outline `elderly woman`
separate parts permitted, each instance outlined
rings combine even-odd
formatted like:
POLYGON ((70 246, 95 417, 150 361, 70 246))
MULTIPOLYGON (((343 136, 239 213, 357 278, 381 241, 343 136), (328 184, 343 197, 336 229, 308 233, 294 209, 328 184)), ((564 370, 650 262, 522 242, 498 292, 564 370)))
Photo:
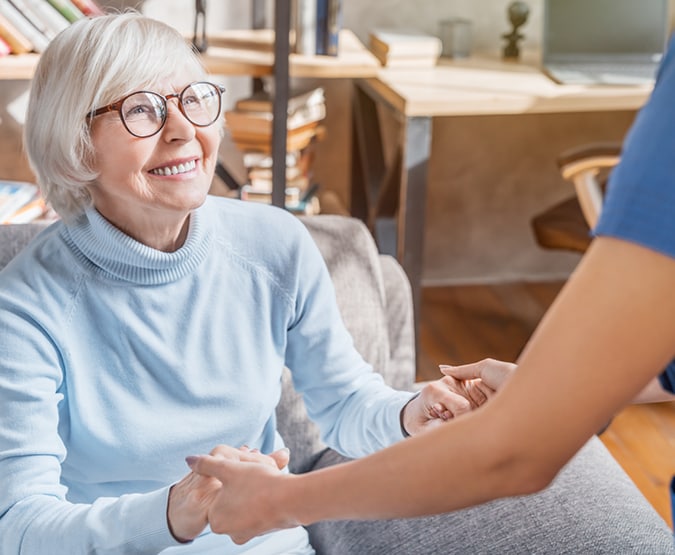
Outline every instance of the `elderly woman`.
MULTIPOLYGON (((284 210, 208 196, 222 131, 222 87, 209 81, 198 59, 178 31, 132 12, 79 21, 55 38, 43 54, 34 77, 26 126, 26 148, 43 193, 62 218, 39 235, 0 275, 1 352, 0 387, 0 548, 1 554, 154 553, 173 547, 185 553, 313 553, 304 527, 260 537, 242 548, 207 529, 207 509, 220 483, 188 472, 185 456, 208 451, 220 457, 285 467, 289 456, 274 425, 282 368, 287 365, 327 443, 348 456, 366 455, 475 405, 462 384, 447 380, 417 396, 389 389, 355 350, 338 312, 331 282, 321 256, 303 225, 284 210)), ((473 395, 489 394, 496 384, 474 383, 473 395)))

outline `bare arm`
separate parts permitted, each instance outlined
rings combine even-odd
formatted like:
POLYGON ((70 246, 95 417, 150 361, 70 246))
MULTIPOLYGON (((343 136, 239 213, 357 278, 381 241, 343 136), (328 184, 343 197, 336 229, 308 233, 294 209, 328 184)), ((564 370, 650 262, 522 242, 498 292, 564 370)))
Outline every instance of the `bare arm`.
POLYGON ((519 367, 498 395, 481 409, 363 459, 299 476, 278 476, 269 469, 262 470, 253 465, 229 464, 222 467, 207 459, 199 460, 195 470, 217 476, 223 483, 223 491, 208 516, 215 531, 226 531, 239 541, 267 529, 326 519, 403 517, 449 511, 504 496, 533 492, 546 486, 569 459, 618 409, 632 401, 675 355, 675 326, 671 318, 675 311, 675 260, 628 242, 602 237, 595 241, 535 333, 519 361, 519 367))

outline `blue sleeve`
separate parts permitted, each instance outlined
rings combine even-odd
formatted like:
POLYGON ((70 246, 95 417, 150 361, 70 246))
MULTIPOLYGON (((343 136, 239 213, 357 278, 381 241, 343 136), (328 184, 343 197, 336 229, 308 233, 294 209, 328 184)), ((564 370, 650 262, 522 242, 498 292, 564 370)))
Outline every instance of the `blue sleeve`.
MULTIPOLYGON (((639 113, 624 143, 620 162, 610 176, 607 193, 598 224, 594 231, 595 236, 608 236, 630 241, 675 259, 675 171, 675 96, 675 37, 670 42, 660 68, 652 95, 639 113)), ((669 365, 659 378, 663 387, 673 393, 675 382, 675 362, 669 365)))
POLYGON ((675 104, 675 42, 671 41, 663 60, 652 95, 639 113, 624 143, 620 162, 610 176, 607 193, 598 225, 594 231, 597 236, 610 236, 630 241, 675 258, 675 219, 672 214, 675 201, 675 104))
POLYGON ((666 390, 672 393, 675 393, 675 361, 672 361, 666 368, 663 372, 659 377, 660 385, 666 390))
POLYGON ((57 431, 59 404, 64 395, 58 353, 35 320, 24 315, 31 313, 31 294, 21 282, 18 289, 10 287, 11 280, 2 280, 0 299, 2 338, 0 345, 0 478, 0 553, 32 555, 75 555, 91 553, 156 553, 164 548, 179 545, 169 532, 166 520, 166 507, 169 488, 145 494, 128 495, 117 498, 101 498, 90 504, 68 502, 65 487, 61 482, 61 464, 66 456, 65 447, 57 431))
POLYGON ((295 300, 294 319, 289 326, 286 362, 291 371, 295 388, 302 395, 310 418, 319 425, 323 441, 346 456, 356 457, 365 455, 403 439, 399 418, 401 408, 412 397, 410 392, 396 391, 384 384, 382 377, 363 359, 354 346, 353 341, 341 318, 332 281, 318 248, 304 226, 297 224, 301 227, 295 263, 297 273, 294 296, 295 300))

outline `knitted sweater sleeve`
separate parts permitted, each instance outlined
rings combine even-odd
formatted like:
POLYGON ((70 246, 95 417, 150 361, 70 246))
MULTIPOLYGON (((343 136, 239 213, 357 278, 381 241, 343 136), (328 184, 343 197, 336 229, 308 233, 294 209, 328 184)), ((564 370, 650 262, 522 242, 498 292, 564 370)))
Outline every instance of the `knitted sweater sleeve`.
POLYGON ((60 483, 61 465, 66 457, 66 451, 58 432, 58 422, 69 415, 60 413, 65 386, 58 351, 35 311, 28 311, 28 298, 40 292, 19 289, 11 292, 4 290, 0 296, 0 310, 2 314, 2 341, 0 345, 0 485, 0 553, 28 555, 154 553, 177 543, 170 534, 165 518, 168 487, 145 494, 126 495, 116 498, 100 498, 91 504, 74 504, 66 500, 66 488, 60 483))
POLYGON ((318 424, 324 441, 339 452, 351 457, 363 456, 402 439, 399 417, 401 407, 411 398, 411 393, 394 390, 383 383, 382 378, 358 353, 340 315, 332 282, 320 252, 302 225, 295 267, 297 268, 295 282, 292 286, 294 306, 292 320, 289 324, 287 337, 286 364, 291 370, 295 387, 303 396, 310 418, 318 424))

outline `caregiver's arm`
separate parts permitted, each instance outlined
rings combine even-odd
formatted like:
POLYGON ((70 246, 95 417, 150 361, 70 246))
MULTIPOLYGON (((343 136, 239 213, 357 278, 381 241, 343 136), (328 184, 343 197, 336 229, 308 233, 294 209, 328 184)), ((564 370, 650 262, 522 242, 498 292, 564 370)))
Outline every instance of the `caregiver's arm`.
POLYGON ((223 490, 209 512, 209 521, 214 531, 231 533, 238 542, 269 529, 330 519, 363 518, 389 518, 430 514, 457 509, 499 497, 536 492, 547 485, 566 462, 618 410, 630 401, 662 370, 675 354, 675 296, 672 285, 675 281, 675 260, 623 240, 601 237, 596 240, 541 323, 519 361, 519 367, 499 394, 482 408, 420 436, 414 437, 360 460, 298 476, 281 476, 254 465, 222 464, 202 457, 192 466, 196 471, 214 475, 223 482, 223 490))

